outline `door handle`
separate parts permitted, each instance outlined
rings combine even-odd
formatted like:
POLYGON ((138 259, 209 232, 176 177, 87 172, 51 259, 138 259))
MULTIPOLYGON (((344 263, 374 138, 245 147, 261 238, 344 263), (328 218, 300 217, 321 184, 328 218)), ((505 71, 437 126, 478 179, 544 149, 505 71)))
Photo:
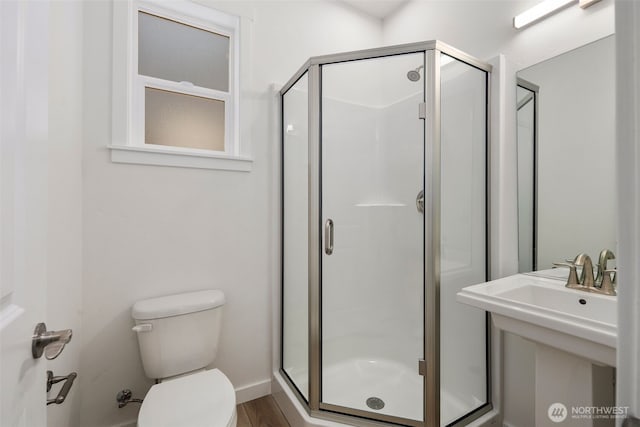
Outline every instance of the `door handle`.
POLYGON ((332 219, 327 219, 325 223, 325 253, 330 256, 333 252, 334 242, 334 228, 332 219))
POLYGON ((59 356, 67 343, 69 343, 72 337, 72 330, 70 329, 55 331, 47 331, 46 323, 40 323, 36 325, 32 339, 32 357, 36 359, 40 358, 44 352, 46 359, 51 360, 59 356))

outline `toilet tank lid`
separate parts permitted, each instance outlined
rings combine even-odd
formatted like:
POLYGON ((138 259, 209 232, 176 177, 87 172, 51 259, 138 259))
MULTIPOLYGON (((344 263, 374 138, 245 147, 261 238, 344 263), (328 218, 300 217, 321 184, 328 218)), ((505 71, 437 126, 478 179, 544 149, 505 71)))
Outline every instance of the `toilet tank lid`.
POLYGON ((137 320, 146 320, 163 318, 202 311, 218 307, 224 305, 225 301, 225 297, 223 292, 219 290, 205 290, 165 296, 139 301, 135 303, 132 309, 132 317, 137 320))

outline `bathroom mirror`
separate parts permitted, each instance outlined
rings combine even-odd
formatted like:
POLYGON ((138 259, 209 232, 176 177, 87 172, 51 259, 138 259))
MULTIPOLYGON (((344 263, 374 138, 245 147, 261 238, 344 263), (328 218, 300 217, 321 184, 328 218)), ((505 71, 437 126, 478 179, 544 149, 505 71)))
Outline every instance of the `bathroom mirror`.
POLYGON ((552 263, 574 258, 578 253, 585 252, 595 259, 604 247, 616 251, 615 164, 614 140, 615 136, 615 51, 614 34, 607 37, 519 71, 517 92, 518 144, 519 268, 521 272, 552 268, 552 263))

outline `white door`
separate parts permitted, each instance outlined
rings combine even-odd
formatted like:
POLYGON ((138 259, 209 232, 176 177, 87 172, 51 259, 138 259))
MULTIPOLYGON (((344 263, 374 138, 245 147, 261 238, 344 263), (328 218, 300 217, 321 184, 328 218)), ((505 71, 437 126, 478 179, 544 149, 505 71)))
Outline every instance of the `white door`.
POLYGON ((2 1, 0 3, 0 427, 46 427, 46 358, 34 359, 31 355, 31 339, 36 324, 45 320, 47 209, 48 80, 48 4, 44 2, 2 1))

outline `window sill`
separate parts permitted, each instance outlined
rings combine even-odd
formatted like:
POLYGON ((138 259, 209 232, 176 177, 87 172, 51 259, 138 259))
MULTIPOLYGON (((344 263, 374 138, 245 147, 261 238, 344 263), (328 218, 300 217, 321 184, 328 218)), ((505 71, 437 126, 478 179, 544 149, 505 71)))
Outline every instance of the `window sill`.
POLYGON ((167 148, 163 148, 117 145, 109 145, 108 147, 111 151, 111 162, 118 163, 193 168, 247 172, 251 171, 253 159, 246 157, 201 152, 181 151, 167 148))

